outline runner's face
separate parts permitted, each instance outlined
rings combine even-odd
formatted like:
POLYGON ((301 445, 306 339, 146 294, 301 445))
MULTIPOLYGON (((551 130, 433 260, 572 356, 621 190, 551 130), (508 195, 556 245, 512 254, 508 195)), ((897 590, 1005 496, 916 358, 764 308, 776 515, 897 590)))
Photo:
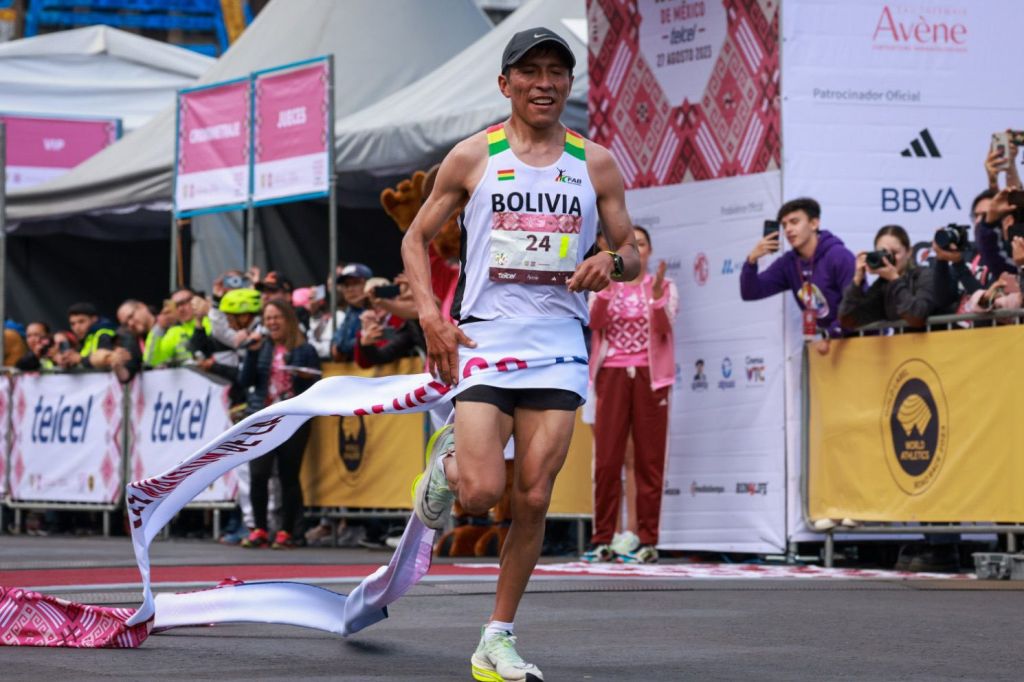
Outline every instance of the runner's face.
POLYGON ((511 100, 513 113, 532 127, 542 128, 557 124, 564 109, 573 81, 572 72, 557 51, 533 49, 509 69, 507 78, 504 74, 499 76, 499 86, 503 94, 511 100))

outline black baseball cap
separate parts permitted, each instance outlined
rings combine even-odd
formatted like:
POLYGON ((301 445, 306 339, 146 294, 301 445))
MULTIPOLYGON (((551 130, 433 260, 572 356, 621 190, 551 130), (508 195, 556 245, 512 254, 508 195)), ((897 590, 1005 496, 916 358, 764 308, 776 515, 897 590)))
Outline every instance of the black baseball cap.
POLYGON ((571 69, 575 69, 576 61, 575 56, 569 45, 560 35, 549 29, 542 27, 537 27, 518 32, 510 39, 503 53, 501 67, 502 72, 520 60, 530 49, 545 43, 550 43, 557 48, 561 49, 571 69))

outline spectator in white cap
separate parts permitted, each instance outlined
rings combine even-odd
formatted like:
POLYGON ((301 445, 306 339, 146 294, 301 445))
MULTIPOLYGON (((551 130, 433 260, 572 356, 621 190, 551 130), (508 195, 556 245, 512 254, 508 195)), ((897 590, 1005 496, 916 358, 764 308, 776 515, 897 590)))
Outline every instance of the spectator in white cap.
POLYGON ((356 342, 356 338, 360 328, 360 316, 367 306, 367 295, 365 291, 365 282, 373 276, 371 269, 365 265, 358 263, 348 263, 336 278, 336 283, 341 285, 341 293, 347 306, 345 314, 332 340, 332 357, 338 361, 352 361, 356 342))

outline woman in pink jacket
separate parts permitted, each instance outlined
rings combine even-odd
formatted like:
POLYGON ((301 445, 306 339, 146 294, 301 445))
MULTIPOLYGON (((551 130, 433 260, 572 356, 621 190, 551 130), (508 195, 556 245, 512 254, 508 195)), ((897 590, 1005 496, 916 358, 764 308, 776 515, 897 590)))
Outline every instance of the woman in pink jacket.
POLYGON ((669 392, 675 376, 673 321, 678 309, 678 294, 675 284, 665 277, 666 263, 661 261, 654 277, 647 272, 651 249, 650 236, 645 229, 635 226, 635 236, 641 260, 641 276, 630 282, 615 282, 592 297, 590 326, 592 331, 590 372, 597 399, 594 429, 595 453, 594 480, 594 522, 590 549, 583 555, 587 561, 613 561, 616 555, 610 546, 621 505, 622 488, 621 478, 626 442, 631 432, 634 444, 634 471, 637 491, 636 510, 640 547, 622 558, 627 561, 649 563, 657 561, 658 528, 662 495, 669 409, 669 392))

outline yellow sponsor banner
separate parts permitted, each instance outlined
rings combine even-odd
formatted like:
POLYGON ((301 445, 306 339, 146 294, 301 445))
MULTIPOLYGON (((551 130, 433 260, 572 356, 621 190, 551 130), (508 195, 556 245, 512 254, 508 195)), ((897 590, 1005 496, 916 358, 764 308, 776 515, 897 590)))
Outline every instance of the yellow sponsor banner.
POLYGON ((1024 327, 1004 327, 850 339, 833 344, 827 356, 809 352, 809 411, 808 510, 811 518, 850 518, 869 521, 948 522, 1024 522, 1024 496, 1020 492, 1024 463, 1021 457, 1021 424, 1024 420, 1024 362, 1020 361, 1024 327))
POLYGON ((566 461, 556 481, 549 510, 553 514, 576 514, 591 515, 593 510, 592 477, 592 450, 593 446, 592 427, 582 422, 580 417, 582 410, 578 410, 573 436, 566 461))
MULTIPOLYGON (((426 416, 421 413, 402 415, 369 415, 361 417, 319 417, 314 419, 302 466, 301 477, 305 506, 406 509, 411 509, 411 489, 413 481, 423 468, 426 416)), ((551 513, 591 514, 591 455, 592 441, 590 427, 580 422, 577 414, 577 424, 568 457, 554 489, 550 509, 551 513)), ((364 370, 353 363, 324 363, 324 376, 383 376, 421 373, 424 363, 418 358, 405 358, 387 365, 364 370)))

